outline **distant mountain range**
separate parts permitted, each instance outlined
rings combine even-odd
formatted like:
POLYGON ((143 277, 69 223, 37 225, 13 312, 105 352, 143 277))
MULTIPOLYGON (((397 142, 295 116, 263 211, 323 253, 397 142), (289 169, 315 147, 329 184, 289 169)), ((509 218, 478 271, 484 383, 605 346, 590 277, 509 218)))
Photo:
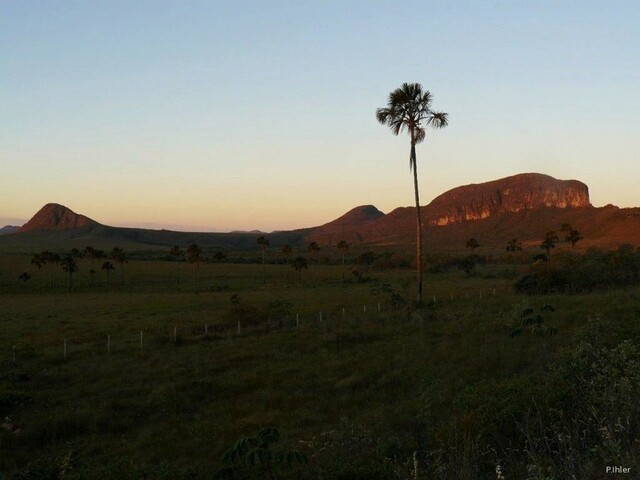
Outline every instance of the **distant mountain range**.
MULTIPOLYGON (((569 223, 585 236, 578 246, 614 247, 623 243, 640 244, 640 208, 619 208, 612 205, 596 208, 590 204, 588 186, 576 180, 558 180, 550 176, 534 173, 525 173, 489 182, 458 187, 442 194, 421 209, 427 249, 442 251, 462 251, 467 238, 475 237, 482 247, 502 249, 508 240, 516 237, 524 246, 538 244, 548 230, 559 230, 561 224, 569 223)), ((316 227, 266 234, 262 232, 198 233, 107 226, 58 204, 47 204, 22 227, 4 227, 0 246, 27 246, 47 248, 93 245, 125 245, 130 248, 181 246, 196 243, 202 246, 226 249, 255 249, 257 236, 267 235, 273 248, 288 244, 301 248, 311 241, 327 246, 334 246, 342 239, 350 243, 379 247, 400 248, 415 244, 415 207, 400 207, 385 215, 373 205, 358 206, 331 222, 316 227)))

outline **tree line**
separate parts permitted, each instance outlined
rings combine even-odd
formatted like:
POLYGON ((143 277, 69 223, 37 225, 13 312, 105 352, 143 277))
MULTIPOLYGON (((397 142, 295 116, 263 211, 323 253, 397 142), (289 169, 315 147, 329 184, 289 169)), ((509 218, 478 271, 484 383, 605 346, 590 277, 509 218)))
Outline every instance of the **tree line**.
MULTIPOLYGON (((110 275, 116 268, 114 264, 117 264, 120 274, 119 283, 124 284, 124 266, 128 261, 128 256, 121 247, 115 247, 108 252, 88 246, 81 250, 74 248, 67 253, 61 254, 45 250, 32 256, 31 264, 46 277, 49 287, 55 287, 55 271, 60 269, 68 275, 68 286, 70 291, 76 287, 76 278, 81 259, 85 259, 90 262, 89 266, 90 286, 96 285, 96 278, 98 274, 97 267, 105 273, 107 284, 111 284, 110 275)), ((28 272, 23 272, 18 278, 26 284, 32 278, 28 272)))

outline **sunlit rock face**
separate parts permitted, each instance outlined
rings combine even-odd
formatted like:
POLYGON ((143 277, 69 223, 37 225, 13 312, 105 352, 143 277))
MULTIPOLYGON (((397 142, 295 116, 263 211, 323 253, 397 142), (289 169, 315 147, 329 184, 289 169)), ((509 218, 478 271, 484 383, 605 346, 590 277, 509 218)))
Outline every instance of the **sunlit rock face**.
POLYGON ((480 184, 473 184, 455 188, 437 197, 426 207, 429 226, 443 226, 460 222, 484 219, 498 212, 516 212, 544 207, 563 208, 577 208, 590 206, 588 187, 581 182, 574 180, 559 180, 549 176, 535 173, 526 173, 480 184))

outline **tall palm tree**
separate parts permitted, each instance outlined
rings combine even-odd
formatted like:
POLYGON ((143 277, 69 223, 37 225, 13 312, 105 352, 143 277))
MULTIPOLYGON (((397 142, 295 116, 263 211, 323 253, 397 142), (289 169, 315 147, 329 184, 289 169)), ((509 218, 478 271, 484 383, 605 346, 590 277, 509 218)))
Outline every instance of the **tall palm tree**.
POLYGON ((307 249, 309 256, 309 257, 313 264, 314 276, 314 284, 318 285, 317 284, 317 270, 316 266, 317 264, 316 255, 319 250, 320 252, 320 247, 315 241, 308 244, 307 249))
POLYGON ((417 285, 417 301, 421 305, 423 296, 423 261, 422 246, 423 240, 422 223, 420 207, 417 168, 416 145, 424 140, 426 136, 426 127, 431 127, 437 129, 448 126, 448 114, 431 110, 432 96, 429 91, 424 91, 421 85, 417 83, 404 83, 401 87, 391 92, 388 98, 387 107, 377 109, 376 118, 380 123, 389 127, 394 135, 406 130, 410 137, 410 169, 413 173, 414 192, 416 207, 417 244, 416 251, 417 285))
POLYGON ((256 239, 256 244, 260 247, 262 255, 263 275, 263 284, 266 284, 266 250, 267 248, 270 244, 269 240, 265 237, 261 236, 256 239))
POLYGON ((349 244, 344 240, 342 240, 338 242, 337 247, 340 252, 341 252, 342 256, 342 279, 344 282, 345 278, 345 254, 348 250, 349 248, 349 244))

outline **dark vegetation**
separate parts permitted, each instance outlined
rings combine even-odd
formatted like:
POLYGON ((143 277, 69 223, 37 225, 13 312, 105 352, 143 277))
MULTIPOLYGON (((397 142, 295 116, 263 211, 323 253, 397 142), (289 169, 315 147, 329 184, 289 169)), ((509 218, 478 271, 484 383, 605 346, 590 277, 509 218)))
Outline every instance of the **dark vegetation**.
POLYGON ((469 242, 467 256, 426 256, 430 302, 421 306, 414 301, 411 257, 396 251, 310 244, 305 249, 270 248, 266 237, 248 253, 207 251, 194 244, 148 257, 119 248, 105 254, 90 246, 82 251, 0 256, 1 321, 4 328, 0 344, 0 472, 13 479, 236 479, 451 480, 601 478, 604 464, 640 468, 637 444, 640 434, 640 329, 638 322, 640 251, 628 246, 612 251, 576 252, 570 239, 549 255, 525 250, 515 238, 501 252, 483 250, 481 241, 469 242), (108 334, 112 344, 107 354, 104 341, 108 334))
POLYGON ((530 271, 516 282, 515 289, 518 293, 538 294, 562 293, 569 294, 586 293, 597 290, 603 290, 612 288, 637 286, 640 280, 640 250, 629 245, 624 245, 613 251, 589 250, 583 254, 564 252, 556 255, 547 261, 538 261, 531 267, 530 271))

